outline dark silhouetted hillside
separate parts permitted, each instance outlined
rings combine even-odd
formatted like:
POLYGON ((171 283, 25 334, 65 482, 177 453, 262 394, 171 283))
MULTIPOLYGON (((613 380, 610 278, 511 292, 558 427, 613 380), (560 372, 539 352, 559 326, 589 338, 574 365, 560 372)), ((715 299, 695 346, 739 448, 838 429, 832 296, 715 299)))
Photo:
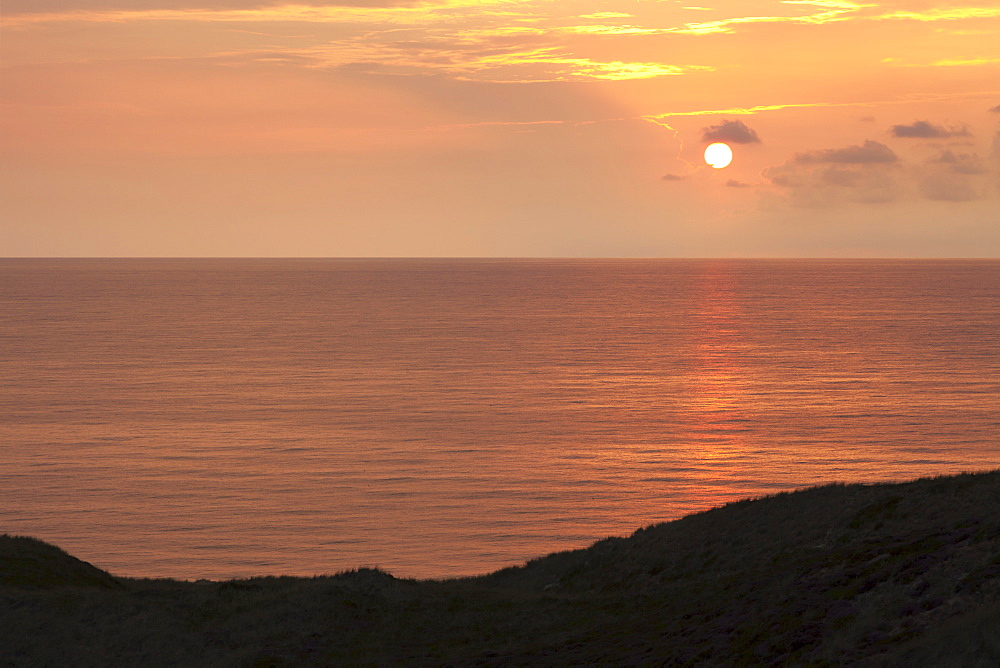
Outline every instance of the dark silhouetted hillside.
POLYGON ((371 568, 317 578, 270 577, 222 582, 188 582, 115 578, 38 540, 6 537, 0 538, 0 645, 13 665, 544 665, 548 664, 997 666, 1000 662, 1000 479, 999 471, 890 484, 826 486, 736 503, 641 530, 627 538, 608 538, 586 549, 553 554, 481 577, 438 581, 403 580, 371 568))

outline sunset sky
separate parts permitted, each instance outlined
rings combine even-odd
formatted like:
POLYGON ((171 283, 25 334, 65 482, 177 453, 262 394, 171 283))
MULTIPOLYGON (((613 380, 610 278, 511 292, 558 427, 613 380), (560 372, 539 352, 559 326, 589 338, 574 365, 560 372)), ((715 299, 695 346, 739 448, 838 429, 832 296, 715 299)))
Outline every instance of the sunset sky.
POLYGON ((1000 257, 1000 4, 995 0, 424 0, 3 0, 0 42, 2 117, 0 155, 0 256, 311 256, 1000 257), (735 156, 731 166, 713 170, 701 157, 707 144, 729 143, 735 156))

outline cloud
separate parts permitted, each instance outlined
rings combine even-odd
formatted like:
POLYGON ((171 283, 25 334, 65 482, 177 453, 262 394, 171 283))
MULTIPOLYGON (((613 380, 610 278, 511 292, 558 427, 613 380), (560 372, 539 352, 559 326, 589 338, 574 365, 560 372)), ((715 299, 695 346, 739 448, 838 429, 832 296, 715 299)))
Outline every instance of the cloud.
POLYGON ((919 184, 919 189, 922 195, 928 199, 938 201, 960 202, 976 200, 981 197, 972 183, 967 179, 950 175, 943 177, 939 174, 922 179, 919 184))
POLYGON ((969 136, 968 128, 964 126, 960 126, 949 128, 932 124, 927 121, 918 120, 909 125, 900 124, 892 126, 890 130, 893 137, 904 138, 942 138, 956 136, 969 136))
POLYGON ((988 157, 990 166, 993 172, 992 178, 998 193, 1000 193, 1000 131, 997 131, 993 138, 992 149, 988 157))
POLYGON ((945 150, 932 157, 928 162, 941 165, 948 171, 958 174, 972 175, 986 173, 988 170, 977 154, 956 154, 949 150, 945 150))
POLYGON ((864 172, 849 168, 833 167, 829 167, 818 172, 816 175, 819 179, 827 184, 850 188, 859 187, 865 176, 864 172))
POLYGON ((794 163, 786 164, 764 170, 763 176, 775 185, 786 189, 787 201, 794 206, 814 208, 831 208, 849 203, 878 204, 895 201, 899 196, 901 189, 894 176, 879 165, 866 165, 847 168, 823 168, 807 167, 794 163))
POLYGON ((742 188, 750 187, 750 184, 746 183, 733 179, 729 179, 725 184, 727 187, 742 188))
POLYGON ((757 143, 761 143, 761 140, 755 131, 739 120, 724 120, 720 124, 707 127, 702 129, 702 140, 705 142, 724 142, 742 144, 757 143))
POLYGON ((783 164, 765 169, 761 175, 775 186, 783 187, 788 202, 794 206, 817 208, 829 208, 851 203, 874 204, 895 201, 902 191, 896 177, 898 157, 890 148, 878 142, 867 140, 863 144, 834 149, 822 149, 795 154, 783 164))
POLYGON ((669 173, 662 176, 660 180, 669 181, 675 181, 684 180, 688 177, 682 175, 678 175, 669 173))
POLYGON ((827 149, 794 154, 793 161, 804 164, 815 163, 834 163, 857 164, 888 163, 896 162, 898 158, 894 152, 887 146, 876 141, 866 140, 863 145, 858 145, 837 149, 827 149))
POLYGON ((988 110, 990 112, 996 113, 1000 113, 1000 105, 996 105, 998 106, 993 107, 988 110))
POLYGON ((954 202, 963 202, 981 199, 986 192, 985 183, 981 176, 991 171, 987 164, 975 153, 956 153, 950 150, 942 150, 928 160, 919 170, 920 177, 917 184, 920 194, 930 200, 954 202))
POLYGON ((965 202, 983 199, 989 191, 988 175, 998 171, 974 152, 964 153, 945 149, 920 162, 904 163, 888 146, 869 139, 862 144, 836 149, 824 149, 795 154, 783 164, 765 169, 761 175, 781 191, 781 197, 792 206, 816 208, 831 208, 848 204, 878 204, 914 197, 943 202, 965 202))

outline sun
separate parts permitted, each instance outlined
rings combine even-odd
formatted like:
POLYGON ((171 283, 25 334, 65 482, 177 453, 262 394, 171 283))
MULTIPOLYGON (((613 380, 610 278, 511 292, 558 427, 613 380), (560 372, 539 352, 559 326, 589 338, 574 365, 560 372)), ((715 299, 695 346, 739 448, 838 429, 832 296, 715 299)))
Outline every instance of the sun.
POLYGON ((720 169, 729 165, 733 158, 733 153, 731 148, 725 143, 712 143, 705 149, 704 156, 705 162, 716 169, 720 169))

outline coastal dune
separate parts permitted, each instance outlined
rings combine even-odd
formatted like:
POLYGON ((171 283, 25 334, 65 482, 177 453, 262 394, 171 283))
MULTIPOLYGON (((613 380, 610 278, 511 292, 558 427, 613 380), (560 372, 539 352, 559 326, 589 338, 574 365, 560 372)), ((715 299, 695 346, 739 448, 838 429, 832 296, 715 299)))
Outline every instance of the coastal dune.
POLYGON ((483 576, 448 580, 402 580, 375 568, 311 578, 279 577, 194 582, 116 577, 35 538, 0 536, 0 646, 11 665, 149 665, 289 666, 332 665, 760 664, 997 665, 1000 661, 1000 475, 1000 470, 890 484, 835 484, 742 501, 639 530, 627 538, 607 538, 586 549, 555 553, 483 576))

